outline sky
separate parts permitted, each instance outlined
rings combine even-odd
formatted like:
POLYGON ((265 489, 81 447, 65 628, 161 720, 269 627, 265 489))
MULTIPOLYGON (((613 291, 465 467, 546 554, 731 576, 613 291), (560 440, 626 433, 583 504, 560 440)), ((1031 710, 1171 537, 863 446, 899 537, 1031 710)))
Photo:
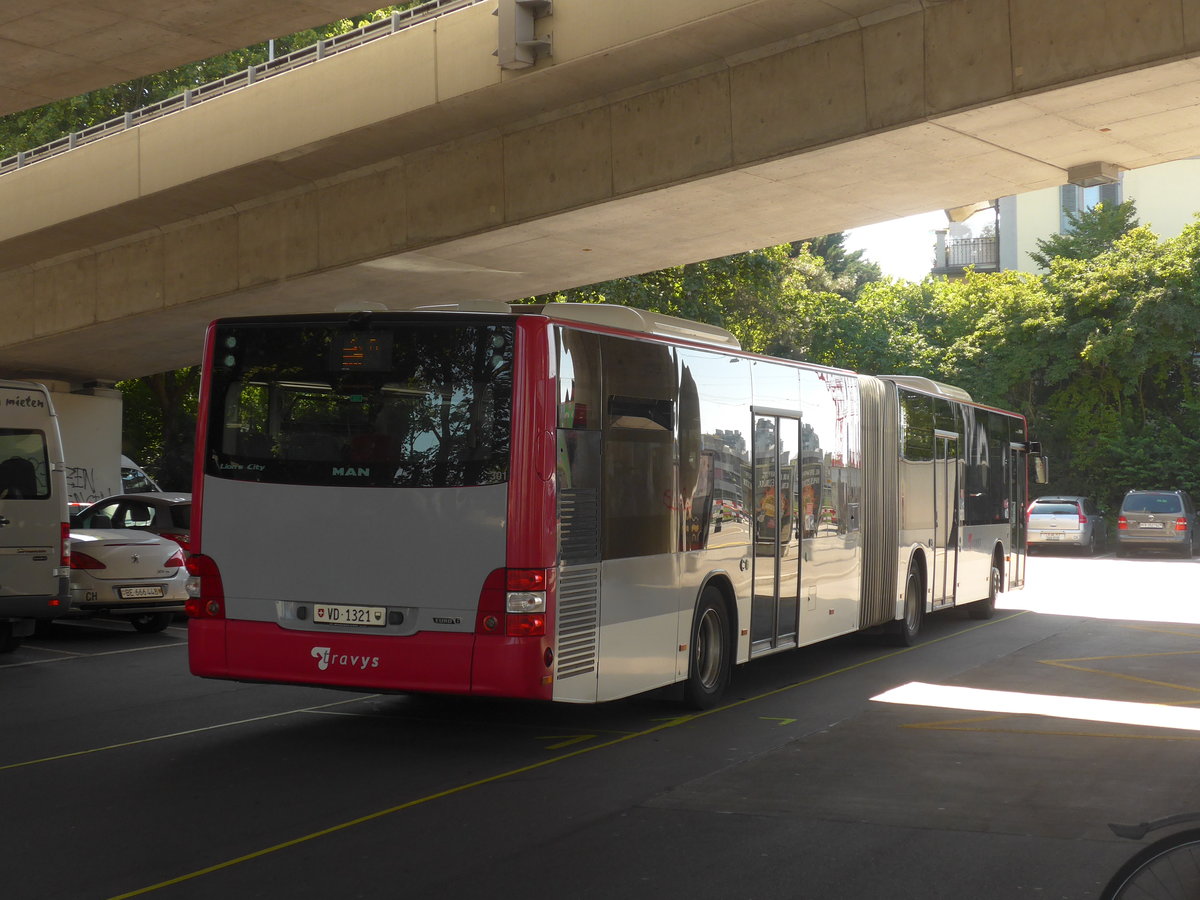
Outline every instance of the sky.
POLYGON ((849 230, 845 242, 847 251, 862 249, 864 257, 879 264, 884 275, 918 282, 930 273, 934 256, 935 230, 947 227, 947 218, 942 209, 891 221, 849 230))

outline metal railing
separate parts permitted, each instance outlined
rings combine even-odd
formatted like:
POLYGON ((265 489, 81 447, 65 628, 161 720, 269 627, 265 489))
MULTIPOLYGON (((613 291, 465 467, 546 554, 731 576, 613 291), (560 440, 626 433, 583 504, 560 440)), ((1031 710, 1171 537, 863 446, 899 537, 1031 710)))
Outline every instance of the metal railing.
POLYGON ((994 237, 982 237, 946 241, 943 258, 936 260, 935 268, 939 270, 948 270, 959 269, 971 266, 994 268, 998 267, 998 240, 994 237))
POLYGON ((393 13, 389 19, 382 19, 355 30, 320 41, 315 44, 263 63, 257 64, 219 80, 188 89, 182 93, 60 138, 32 149, 0 160, 0 175, 8 174, 34 162, 41 161, 208 100, 217 98, 275 76, 318 61, 435 18, 476 4, 485 0, 429 0, 421 5, 393 13))

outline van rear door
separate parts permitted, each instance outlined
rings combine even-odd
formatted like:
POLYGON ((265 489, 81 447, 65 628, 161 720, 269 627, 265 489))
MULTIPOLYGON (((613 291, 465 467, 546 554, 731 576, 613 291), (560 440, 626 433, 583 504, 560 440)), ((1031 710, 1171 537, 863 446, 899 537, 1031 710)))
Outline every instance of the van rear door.
POLYGON ((40 385, 0 381, 0 620, 27 617, 47 617, 66 608, 50 601, 63 600, 68 574, 62 567, 63 524, 66 520, 65 487, 57 423, 47 391, 40 385))

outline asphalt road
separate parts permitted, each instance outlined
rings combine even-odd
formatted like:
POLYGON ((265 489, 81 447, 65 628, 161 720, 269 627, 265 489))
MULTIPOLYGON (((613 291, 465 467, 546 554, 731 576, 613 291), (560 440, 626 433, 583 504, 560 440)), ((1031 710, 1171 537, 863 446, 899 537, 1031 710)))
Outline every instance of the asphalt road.
POLYGON ((135 897, 173 898, 673 898, 1091 898, 1138 843, 1114 838, 1104 823, 1151 818, 1200 807, 1196 770, 1200 692, 1200 561, 1036 556, 1029 564, 1029 588, 1005 596, 995 619, 981 623, 955 612, 927 617, 921 645, 902 651, 865 638, 846 639, 761 660, 739 669, 725 707, 693 716, 666 695, 592 707, 353 694, 302 688, 240 685, 192 678, 186 668, 186 626, 143 636, 116 622, 61 622, 0 662, 0 897, 11 900, 135 897))

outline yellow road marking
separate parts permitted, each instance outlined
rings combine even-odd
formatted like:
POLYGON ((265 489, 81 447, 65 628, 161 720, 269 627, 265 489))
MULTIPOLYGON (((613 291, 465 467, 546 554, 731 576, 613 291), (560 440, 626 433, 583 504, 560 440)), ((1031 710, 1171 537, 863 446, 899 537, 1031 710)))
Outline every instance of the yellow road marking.
POLYGON ((292 839, 164 881, 109 898, 109 900, 126 900, 179 884, 370 822, 399 812, 462 793, 472 789, 524 774, 581 756, 612 747, 768 698, 951 639, 1024 615, 1027 611, 1019 611, 1011 615, 993 619, 911 647, 906 647, 708 710, 668 720, 640 731, 622 735, 603 742, 563 753, 556 756, 405 802, 292 839))
POLYGON ((598 736, 594 734, 581 734, 579 735, 553 735, 539 736, 534 739, 539 740, 554 740, 559 742, 547 746, 545 750, 558 750, 593 739, 598 736))

